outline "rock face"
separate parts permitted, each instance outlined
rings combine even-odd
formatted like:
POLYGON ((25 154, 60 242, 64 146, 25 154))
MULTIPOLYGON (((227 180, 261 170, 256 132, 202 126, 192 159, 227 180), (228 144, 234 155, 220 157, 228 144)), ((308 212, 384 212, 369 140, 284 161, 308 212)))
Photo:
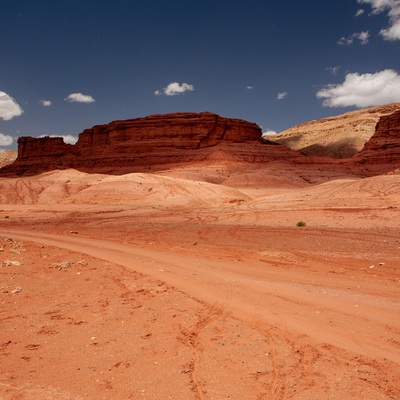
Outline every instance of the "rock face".
POLYGON ((255 164, 278 160, 301 164, 318 164, 330 168, 352 169, 363 175, 370 175, 387 172, 400 167, 400 110, 380 118, 373 136, 359 153, 351 158, 339 160, 325 157, 310 157, 284 146, 262 138, 261 128, 257 125, 243 120, 226 118, 210 113, 178 113, 162 115, 153 115, 148 117, 123 121, 117 121, 87 129, 79 135, 79 140, 75 145, 65 144, 62 138, 43 138, 21 137, 18 142, 18 156, 14 163, 4 166, 0 172, 2 176, 35 174, 51 170, 72 168, 86 172, 96 172, 116 174, 153 170, 162 170, 178 164, 197 163, 243 162, 255 164))
POLYGON ((375 127, 380 117, 390 114, 400 109, 400 103, 386 105, 348 112, 341 115, 308 122, 295 126, 268 138, 272 141, 282 144, 291 148, 302 152, 303 154, 315 156, 325 156, 335 158, 348 158, 358 153, 373 135, 375 131, 375 127))
POLYGON ((18 158, 13 164, 2 169, 2 174, 33 174, 55 169, 76 168, 84 171, 113 172, 125 170, 136 171, 145 168, 156 169, 171 164, 202 161, 224 157, 238 161, 252 162, 301 157, 297 152, 271 142, 263 140, 261 129, 258 125, 243 120, 225 118, 209 112, 202 113, 179 113, 150 116, 143 118, 112 122, 106 125, 100 125, 83 131, 75 145, 65 144, 62 138, 43 138, 21 137, 18 141, 18 158))
POLYGON ((375 133, 360 152, 352 159, 359 163, 365 163, 374 165, 389 164, 396 168, 400 166, 400 111, 397 111, 387 116, 381 117, 378 123, 377 122, 375 133))

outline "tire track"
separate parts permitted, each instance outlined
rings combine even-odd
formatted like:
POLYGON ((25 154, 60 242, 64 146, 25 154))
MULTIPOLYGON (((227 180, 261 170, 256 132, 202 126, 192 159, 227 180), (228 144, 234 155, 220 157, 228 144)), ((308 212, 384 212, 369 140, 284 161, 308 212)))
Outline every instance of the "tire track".
POLYGON ((388 321, 392 321, 391 325, 398 327, 400 304, 395 301, 389 306, 379 303, 375 304, 375 298, 364 294, 357 301, 340 293, 331 293, 319 290, 322 285, 327 284, 327 278, 321 274, 313 285, 306 285, 300 282, 286 281, 273 266, 265 266, 261 269, 239 262, 219 260, 217 265, 212 259, 198 258, 192 260, 186 256, 129 246, 115 242, 79 237, 51 235, 37 232, 1 231, 0 234, 11 235, 23 240, 27 240, 63 248, 122 265, 134 270, 154 277, 167 283, 207 304, 217 304, 225 310, 241 320, 251 324, 261 320, 266 327, 274 326, 284 328, 287 332, 303 334, 319 342, 325 342, 337 347, 369 357, 384 357, 400 364, 400 356, 396 345, 381 338, 368 334, 368 329, 364 330, 362 347, 347 331, 342 329, 343 318, 347 321, 357 321, 360 329, 369 321, 381 326, 388 321), (234 287, 236 296, 229 295, 234 287), (275 275, 272 281, 270 273, 275 275), (328 324, 328 319, 334 322, 328 324))

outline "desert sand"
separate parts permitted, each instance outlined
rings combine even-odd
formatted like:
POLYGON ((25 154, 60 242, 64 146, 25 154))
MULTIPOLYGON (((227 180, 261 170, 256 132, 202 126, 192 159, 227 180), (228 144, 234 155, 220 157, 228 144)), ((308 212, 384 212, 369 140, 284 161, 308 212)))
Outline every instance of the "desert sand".
POLYGON ((154 173, 128 173, 124 175, 87 174, 76 170, 54 171, 31 177, 0 178, 0 399, 22 399, 209 399, 344 400, 348 399, 391 400, 400 399, 400 171, 367 178, 330 167, 324 171, 318 166, 271 162, 263 167, 222 162, 218 164, 181 166, 154 173))

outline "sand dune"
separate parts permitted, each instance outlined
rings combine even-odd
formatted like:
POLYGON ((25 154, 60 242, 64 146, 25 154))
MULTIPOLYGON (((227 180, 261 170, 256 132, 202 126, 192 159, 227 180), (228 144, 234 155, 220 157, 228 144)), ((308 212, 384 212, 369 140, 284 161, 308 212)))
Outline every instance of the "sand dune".
POLYGON ((198 181, 139 173, 116 176, 112 176, 97 174, 88 174, 73 170, 68 170, 64 172, 56 171, 21 179, 13 178, 0 182, 0 203, 41 204, 61 203, 66 204, 70 203, 79 204, 129 204, 139 202, 167 202, 171 203, 204 202, 224 202, 244 200, 248 197, 236 189, 202 181, 198 181))
POLYGON ((182 166, 152 174, 138 173, 115 176, 83 173, 75 170, 56 171, 26 178, 0 178, 0 260, 1 264, 0 397, 6 399, 280 399, 371 399, 400 399, 400 297, 399 293, 400 275, 400 175, 395 172, 366 179, 335 168, 321 170, 321 165, 294 166, 285 162, 271 162, 262 167, 221 161, 215 164, 182 166), (299 221, 305 221, 305 227, 296 226, 299 221))

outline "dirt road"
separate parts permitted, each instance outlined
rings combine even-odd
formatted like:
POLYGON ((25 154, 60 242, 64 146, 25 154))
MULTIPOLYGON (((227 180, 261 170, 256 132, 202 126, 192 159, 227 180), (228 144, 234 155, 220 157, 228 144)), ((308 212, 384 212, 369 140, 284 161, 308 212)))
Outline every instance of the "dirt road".
MULTIPOLYGON (((276 241, 285 238, 285 246, 244 253, 239 251, 227 254, 220 237, 235 236, 242 244, 249 240, 249 227, 236 227, 234 234, 226 227, 220 227, 220 231, 204 226, 202 236, 209 251, 188 252, 175 244, 173 235, 155 238, 158 245, 139 246, 130 242, 130 234, 123 240, 90 238, 90 233, 51 234, 37 231, 1 230, 0 235, 27 242, 34 242, 46 247, 58 248, 122 266, 129 270, 138 272, 159 281, 204 305, 208 316, 200 318, 195 325, 197 339, 212 321, 217 324, 222 315, 233 319, 264 336, 274 375, 265 380, 263 398, 289 399, 337 398, 334 389, 339 380, 344 384, 346 393, 354 393, 357 389, 354 379, 362 385, 362 399, 396 398, 399 388, 395 377, 400 369, 400 296, 397 290, 400 278, 397 267, 399 260, 395 250, 399 238, 368 233, 361 234, 318 232, 310 230, 303 236, 303 244, 299 246, 291 229, 270 230, 268 235, 276 241), (304 378, 308 382, 318 376, 319 385, 298 391, 304 378), (358 257, 350 259, 349 254, 340 250, 344 243, 358 251, 358 257), (302 368, 300 376, 293 368, 302 368)), ((199 377, 194 392, 196 398, 210 398, 206 389, 210 384, 201 369, 202 364, 208 372, 212 363, 196 356, 192 365, 199 377)), ((263 234, 262 230, 253 228, 252 237, 258 233, 258 244, 263 234)), ((202 347, 203 357, 207 346, 193 342, 192 347, 202 347)), ((186 226, 186 238, 195 233, 190 228, 186 226)))

